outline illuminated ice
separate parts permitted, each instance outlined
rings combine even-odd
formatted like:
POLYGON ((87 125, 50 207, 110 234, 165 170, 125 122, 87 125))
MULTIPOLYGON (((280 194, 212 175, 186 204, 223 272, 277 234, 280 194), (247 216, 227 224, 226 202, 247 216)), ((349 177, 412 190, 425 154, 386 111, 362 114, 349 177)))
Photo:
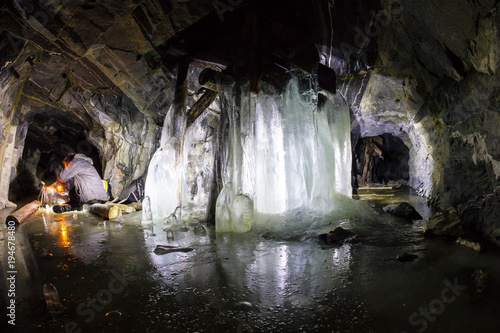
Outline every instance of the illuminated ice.
POLYGON ((216 206, 216 230, 223 232, 232 232, 231 221, 231 215, 230 206, 234 198, 234 194, 232 185, 229 181, 219 194, 217 199, 216 206))
POLYGON ((145 195, 150 197, 151 201, 151 208, 154 219, 164 218, 170 215, 178 205, 178 191, 179 179, 176 157, 176 152, 178 145, 178 141, 174 138, 170 138, 168 142, 154 154, 150 164, 145 184, 145 195))
POLYGON ((245 232, 250 226, 257 231, 292 229, 297 226, 306 226, 317 220, 352 209, 351 194, 351 159, 349 111, 342 97, 318 90, 316 76, 294 72, 284 92, 279 92, 270 84, 261 81, 259 93, 250 92, 249 85, 235 84, 223 88, 222 108, 229 120, 229 130, 225 137, 222 181, 226 184, 217 201, 216 228, 218 232, 245 232), (324 95, 322 103, 318 108, 318 92, 324 95), (237 198, 249 198, 235 204, 237 198), (246 211, 252 206, 253 214, 246 211), (236 206, 239 212, 233 212, 236 206))
POLYGON ((231 207, 232 207, 231 214, 231 222, 233 229, 232 231, 239 233, 249 232, 252 228, 253 214, 253 202, 248 196, 244 195, 239 195, 234 198, 231 207))
POLYGON ((153 220, 153 216, 151 208, 151 201, 149 196, 145 196, 142 203, 143 208, 142 210, 143 220, 144 222, 148 222, 153 220))
MULTIPOLYGON (((316 76, 297 71, 290 73, 291 78, 282 92, 263 78, 258 93, 251 92, 248 83, 219 83, 222 129, 220 136, 220 162, 222 189, 216 200, 216 232, 245 232, 253 229, 258 232, 303 229, 312 225, 350 216, 358 211, 351 198, 351 176, 350 115, 345 102, 341 96, 322 91, 318 87, 316 76)), ((209 126, 204 122, 198 121, 184 131, 180 141, 172 136, 174 120, 171 110, 166 116, 160 143, 162 147, 154 154, 149 166, 145 192, 151 199, 151 208, 154 220, 160 219, 171 224, 188 222, 194 218, 204 221, 208 210, 214 167, 215 150, 213 132, 217 127, 218 118, 209 126), (179 206, 174 220, 172 215, 179 206)))
POLYGON ((173 116, 173 108, 171 108, 165 119, 160 142, 160 148, 156 152, 150 162, 145 187, 145 194, 150 196, 154 220, 164 220, 171 215, 178 206, 180 208, 176 214, 179 222, 185 222, 194 217, 204 220, 206 216, 213 175, 214 153, 214 127, 217 128, 218 114, 210 109, 208 113, 200 118, 184 131, 182 135, 177 134, 178 138, 174 136, 173 127, 177 125, 173 116))

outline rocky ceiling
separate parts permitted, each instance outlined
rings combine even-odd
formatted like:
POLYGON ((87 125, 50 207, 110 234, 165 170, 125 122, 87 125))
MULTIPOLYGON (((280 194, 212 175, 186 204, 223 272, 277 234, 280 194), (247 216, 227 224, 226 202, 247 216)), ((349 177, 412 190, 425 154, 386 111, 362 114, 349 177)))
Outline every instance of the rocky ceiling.
MULTIPOLYGON (((196 80, 200 70, 206 67, 224 71, 236 78, 245 77, 256 83, 264 73, 280 67, 294 66, 306 71, 317 71, 325 89, 336 90, 347 100, 352 112, 354 138, 389 133, 401 138, 410 149, 410 185, 444 207, 463 205, 463 215, 475 215, 467 210, 472 204, 483 205, 488 195, 495 193, 500 175, 499 60, 500 48, 498 0, 199 0, 9 0, 0 9, 0 138, 1 150, 0 207, 5 206, 10 181, 15 177, 17 162, 22 155, 30 123, 38 141, 51 141, 51 128, 74 129, 99 149, 104 173, 117 191, 145 173, 148 162, 158 143, 158 132, 174 97, 178 63, 191 62, 190 81, 196 80)), ((493 230, 497 228, 486 218, 475 222, 493 230)), ((190 91, 190 105, 199 97, 196 91, 190 91)))

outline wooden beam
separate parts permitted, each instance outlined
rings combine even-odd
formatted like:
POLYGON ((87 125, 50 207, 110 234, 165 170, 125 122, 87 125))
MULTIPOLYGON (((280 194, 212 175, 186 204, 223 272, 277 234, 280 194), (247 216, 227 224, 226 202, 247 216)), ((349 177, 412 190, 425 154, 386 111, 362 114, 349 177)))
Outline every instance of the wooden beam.
POLYGON ((218 96, 218 92, 210 90, 206 90, 204 94, 200 97, 189 111, 188 114, 186 129, 190 127, 196 120, 213 102, 218 96))
POLYGON ((37 211, 40 206, 40 202, 37 200, 35 200, 30 203, 17 210, 13 213, 7 217, 6 222, 9 225, 13 223, 16 224, 20 224, 26 221, 31 215, 37 211))

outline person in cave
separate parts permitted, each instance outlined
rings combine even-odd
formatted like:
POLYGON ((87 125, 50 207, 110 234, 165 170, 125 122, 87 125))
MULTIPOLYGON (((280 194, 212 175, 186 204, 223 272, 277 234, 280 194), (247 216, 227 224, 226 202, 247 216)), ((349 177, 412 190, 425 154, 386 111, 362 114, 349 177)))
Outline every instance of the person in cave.
POLYGON ((103 203, 111 199, 109 194, 110 190, 106 191, 106 185, 100 177, 97 171, 93 165, 92 159, 82 154, 77 154, 69 153, 63 161, 64 169, 59 175, 58 182, 68 184, 70 201, 69 202, 70 209, 80 209, 83 204, 103 203))

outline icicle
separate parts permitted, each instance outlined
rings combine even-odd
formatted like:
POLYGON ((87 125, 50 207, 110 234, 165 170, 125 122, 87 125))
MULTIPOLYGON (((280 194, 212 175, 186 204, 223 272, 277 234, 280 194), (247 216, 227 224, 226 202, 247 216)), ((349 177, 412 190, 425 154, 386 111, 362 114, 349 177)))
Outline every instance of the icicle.
POLYGON ((153 215, 151 209, 151 203, 150 198, 151 197, 147 196, 143 199, 142 205, 143 209, 142 211, 143 215, 143 222, 151 222, 153 219, 153 215))

